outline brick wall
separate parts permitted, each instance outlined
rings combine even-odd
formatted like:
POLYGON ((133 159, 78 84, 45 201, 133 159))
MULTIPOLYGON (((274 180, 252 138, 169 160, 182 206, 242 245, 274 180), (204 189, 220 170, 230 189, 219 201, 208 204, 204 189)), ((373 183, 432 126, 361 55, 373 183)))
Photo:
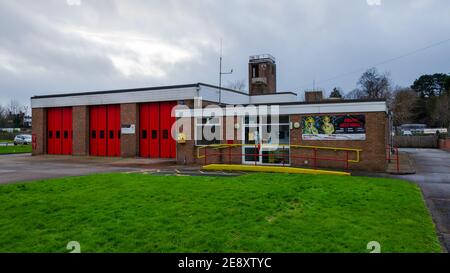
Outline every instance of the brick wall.
MULTIPOLYGON (((291 145, 321 146, 326 147, 336 147, 362 149, 359 163, 350 163, 348 167, 352 170, 381 171, 386 171, 386 162, 387 130, 387 115, 382 112, 377 113, 355 113, 355 115, 362 114, 366 116, 366 140, 362 141, 303 141, 301 135, 302 131, 301 128, 291 130, 291 145)), ((321 157, 341 158, 346 160, 346 153, 341 151, 319 151, 317 155, 321 157)), ((337 168, 342 169, 346 163, 344 162, 320 161, 322 162, 317 162, 317 166, 324 168, 337 168)), ((304 159, 292 159, 293 166, 313 166, 313 160, 308 160, 307 164, 304 159)), ((314 151, 302 149, 292 149, 291 154, 301 156, 308 155, 312 155, 314 151)), ((291 122, 301 122, 303 116, 294 114, 291 118, 291 122)), ((350 153, 350 159, 355 159, 354 153, 350 153)))
POLYGON ((131 135, 121 135, 121 157, 134 157, 138 156, 139 152, 139 105, 135 103, 131 103, 127 104, 121 104, 121 124, 136 124, 136 133, 131 135))
MULTIPOLYGON (((241 156, 237 155, 242 153, 242 148, 240 147, 231 148, 231 157, 230 154, 230 149, 224 149, 220 150, 209 148, 200 149, 200 155, 203 156, 206 150, 207 156, 207 161, 203 158, 197 158, 197 149, 194 138, 195 136, 194 129, 195 131, 195 123, 194 118, 191 118, 191 127, 192 129, 190 138, 193 140, 189 140, 184 144, 177 143, 177 164, 198 164, 202 165, 206 164, 221 163, 242 164, 241 156), (219 155, 214 155, 214 154, 222 153, 219 155)), ((225 144, 229 143, 236 144, 241 144, 242 142, 238 138, 242 133, 242 127, 235 129, 234 124, 239 120, 236 116, 233 123, 230 127, 234 128, 232 134, 234 138, 232 141, 227 141, 225 133, 226 124, 226 118, 224 118, 222 128, 224 139, 221 143, 225 144)))
POLYGON ((273 94, 276 93, 276 64, 269 62, 263 62, 259 63, 249 63, 248 69, 249 73, 249 94, 252 95, 273 94), (268 84, 260 84, 252 83, 253 75, 253 66, 258 66, 259 74, 258 78, 265 78, 268 84))
POLYGON ((73 118, 72 123, 73 121, 73 155, 78 156, 84 156, 89 155, 89 130, 90 132, 89 123, 89 106, 74 106, 72 109, 73 118))
POLYGON ((440 139, 439 142, 439 148, 445 150, 450 151, 450 138, 446 138, 448 139, 440 139))
POLYGON ((47 147, 46 139, 47 123, 47 112, 45 108, 33 108, 32 110, 33 124, 32 128, 32 132, 36 137, 36 145, 32 152, 33 155, 41 155, 46 153, 47 147))
MULTIPOLYGON (((366 116, 366 140, 362 141, 302 141, 302 129, 292 129, 290 133, 291 145, 317 146, 362 149, 359 163, 349 163, 348 168, 352 170, 379 171, 385 171, 386 167, 386 149, 388 133, 388 121, 385 113, 358 113, 366 116)), ((177 144, 177 162, 180 164, 205 164, 204 159, 197 159, 197 150, 195 146, 195 141, 191 140, 184 144, 177 144)), ((347 156, 346 152, 330 150, 330 151, 318 151, 316 156, 330 158, 338 158, 346 161, 347 156)), ((322 168, 344 169, 346 166, 346 162, 320 161, 316 161, 317 167, 322 168)), ((229 150, 224 149, 222 156, 208 156, 207 164, 216 163, 229 163, 229 150)), ((314 162, 310 159, 306 164, 304 159, 292 159, 291 164, 295 167, 312 167, 314 162)), ((313 156, 313 151, 308 149, 291 149, 291 155, 306 156, 313 156)), ((242 134, 242 123, 240 128, 234 132, 235 139, 233 143, 239 144, 243 142, 238 139, 238 135, 242 134)), ((241 156, 232 156, 231 161, 232 164, 242 164, 241 156)), ((291 115, 291 122, 301 122, 302 115, 291 115)), ((232 154, 238 154, 242 153, 242 147, 237 147, 232 149, 232 154)), ((356 159, 356 154, 350 151, 348 159, 356 159)), ((208 149, 207 154, 217 153, 218 150, 208 149)), ((201 155, 203 155, 205 150, 201 149, 201 155)), ((194 120, 192 119, 192 126, 194 126, 194 120)), ((234 121, 237 122, 237 117, 234 121)))

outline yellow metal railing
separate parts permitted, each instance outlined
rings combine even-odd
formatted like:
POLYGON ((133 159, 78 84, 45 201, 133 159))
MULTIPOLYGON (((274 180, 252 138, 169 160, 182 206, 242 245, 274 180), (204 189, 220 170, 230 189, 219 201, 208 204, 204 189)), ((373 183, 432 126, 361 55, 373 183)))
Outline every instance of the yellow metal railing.
MULTIPOLYGON (((348 148, 334 147, 312 146, 297 145, 269 144, 262 144, 263 148, 271 147, 278 148, 292 148, 301 149, 318 150, 339 151, 350 152, 354 152, 356 156, 356 159, 347 159, 347 162, 352 163, 360 163, 360 153, 364 150, 360 149, 348 148)), ((200 159, 205 158, 206 153, 201 154, 201 150, 209 148, 210 149, 219 150, 238 147, 248 146, 252 146, 252 144, 211 144, 213 145, 197 146, 197 158, 200 159)))

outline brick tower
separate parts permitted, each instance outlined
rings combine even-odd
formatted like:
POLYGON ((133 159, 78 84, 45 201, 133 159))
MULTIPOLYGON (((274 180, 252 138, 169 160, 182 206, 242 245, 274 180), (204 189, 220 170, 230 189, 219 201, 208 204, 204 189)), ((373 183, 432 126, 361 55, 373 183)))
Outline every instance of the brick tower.
POLYGON ((269 54, 250 56, 249 61, 249 94, 254 95, 271 94, 276 93, 276 67, 275 58, 269 54))

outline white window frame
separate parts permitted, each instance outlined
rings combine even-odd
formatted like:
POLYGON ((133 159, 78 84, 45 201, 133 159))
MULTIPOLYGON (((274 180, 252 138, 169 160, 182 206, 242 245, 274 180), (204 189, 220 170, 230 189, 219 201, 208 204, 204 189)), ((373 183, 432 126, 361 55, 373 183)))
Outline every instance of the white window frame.
POLYGON ((203 140, 203 134, 205 125, 206 126, 216 127, 215 130, 221 132, 222 126, 222 121, 221 117, 199 117, 195 118, 195 129, 194 133, 195 141, 195 146, 203 147, 206 146, 210 145, 219 144, 221 143, 221 140, 203 140), (198 135, 198 130, 197 130, 200 126, 201 128, 202 136, 202 140, 199 140, 198 135), (199 141, 205 141, 212 142, 209 144, 199 143, 199 141), (207 123, 203 125, 203 119, 207 119, 207 123), (211 120, 218 120, 215 122, 211 122, 211 120), (199 120, 201 120, 200 124, 199 120))
MULTIPOLYGON (((256 122, 258 123, 246 123, 244 117, 243 122, 242 139, 243 143, 242 148, 242 164, 246 164, 250 165, 255 164, 256 161, 246 161, 245 150, 247 148, 255 148, 258 143, 254 144, 245 144, 246 138, 246 128, 258 128, 260 134, 263 132, 263 127, 268 125, 289 126, 289 132, 290 130, 290 115, 279 115, 282 116, 288 116, 289 118, 288 123, 280 123, 280 122, 272 124, 264 123, 256 122)), ((259 159, 256 163, 257 165, 287 166, 291 166, 291 160, 290 137, 290 131, 289 133, 289 144, 280 144, 279 143, 280 147, 285 146, 288 151, 289 155, 289 163, 263 163, 263 156, 259 155, 259 159)), ((271 148, 271 144, 263 144, 261 134, 259 136, 259 144, 261 145, 260 154, 262 154, 264 150, 267 150, 271 148)), ((258 120, 261 121, 261 119, 258 120)))

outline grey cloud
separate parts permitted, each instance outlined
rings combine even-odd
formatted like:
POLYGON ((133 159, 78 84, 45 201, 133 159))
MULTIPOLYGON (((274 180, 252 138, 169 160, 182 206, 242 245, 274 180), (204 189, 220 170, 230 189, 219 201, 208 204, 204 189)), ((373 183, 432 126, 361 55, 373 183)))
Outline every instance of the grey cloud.
MULTIPOLYGON (((122 1, 100 0, 95 1, 83 0, 81 6, 68 6, 64 0, 33 1, 19 0, 0 0, 0 104, 6 104, 12 97, 26 103, 32 95, 53 93, 188 83, 200 81, 217 84, 219 39, 224 38, 224 68, 234 68, 235 74, 225 77, 224 82, 247 78, 247 62, 249 54, 270 53, 278 59, 278 90, 301 92, 311 87, 314 79, 318 86, 328 91, 337 85, 348 91, 355 87, 359 72, 329 81, 325 80, 349 71, 353 71, 450 37, 449 2, 444 0, 412 0, 382 1, 382 6, 368 6, 365 0, 335 1, 331 0, 275 1, 216 1, 212 0, 194 1, 164 1, 132 0, 122 1)), ((379 67, 380 71, 390 71, 395 84, 408 85, 422 73, 449 72, 449 43, 379 67)))

